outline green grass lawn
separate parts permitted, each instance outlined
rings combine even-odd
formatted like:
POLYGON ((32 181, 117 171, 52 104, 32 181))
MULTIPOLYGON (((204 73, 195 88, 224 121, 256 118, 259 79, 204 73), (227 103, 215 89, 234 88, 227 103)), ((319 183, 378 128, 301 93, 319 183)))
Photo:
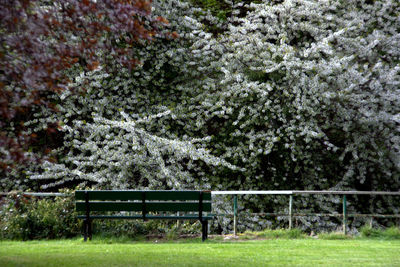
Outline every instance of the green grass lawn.
POLYGON ((84 243, 81 239, 73 240, 39 241, 20 242, 16 241, 0 241, 0 266, 110 266, 251 266, 274 266, 278 265, 289 266, 313 266, 317 265, 330 266, 400 266, 400 240, 374 240, 370 239, 336 240, 304 239, 279 239, 235 241, 226 242, 222 241, 210 240, 203 243, 198 240, 173 241, 157 243, 155 241, 121 242, 102 240, 84 243))

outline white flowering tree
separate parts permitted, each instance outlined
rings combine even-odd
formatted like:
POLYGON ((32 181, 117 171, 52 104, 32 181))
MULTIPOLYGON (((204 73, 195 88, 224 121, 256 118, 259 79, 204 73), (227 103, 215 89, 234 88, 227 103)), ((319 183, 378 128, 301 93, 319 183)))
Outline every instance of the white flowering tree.
MULTIPOLYGON (((187 131, 202 136, 212 136, 209 148, 215 154, 245 169, 246 172, 224 173, 216 169, 211 170, 211 184, 216 188, 249 189, 347 189, 370 190, 399 190, 399 135, 398 131, 399 97, 399 41, 398 30, 399 4, 395 2, 355 2, 337 3, 314 1, 285 1, 280 4, 268 2, 247 7, 254 10, 245 17, 232 22, 224 37, 214 40, 198 42, 192 46, 193 53, 205 57, 213 56, 220 59, 210 67, 224 75, 202 79, 203 93, 196 93, 191 100, 191 120, 187 121, 188 112, 181 112, 187 131)), ((392 203, 376 203, 376 207, 394 207, 392 203)), ((317 201, 317 205, 332 211, 332 206, 317 201)), ((257 209, 264 207, 262 200, 258 200, 257 209)), ((310 205, 305 198, 302 204, 310 205)), ((194 87, 190 84, 187 91, 194 87)))
MULTIPOLYGON (((123 69, 118 73, 108 73, 103 69, 81 74, 69 86, 82 89, 82 95, 65 93, 56 97, 61 112, 54 114, 38 113, 30 125, 33 130, 41 128, 41 121, 52 122, 63 121, 64 145, 55 152, 59 162, 46 164, 44 172, 33 171, 31 177, 53 186, 79 182, 111 188, 195 188, 259 190, 288 189, 325 189, 398 190, 400 185, 399 175, 400 73, 400 44, 399 25, 400 3, 396 1, 295 1, 254 1, 260 3, 247 5, 225 1, 231 15, 224 24, 209 13, 177 0, 154 1, 154 15, 161 15, 169 20, 170 24, 166 31, 177 31, 178 39, 160 39, 147 46, 134 48, 141 62, 140 66, 132 72, 123 69)), ((281 210, 286 200, 265 203, 266 199, 250 199, 255 211, 281 210)), ((394 210, 398 209, 391 203, 376 202, 377 207, 394 210)), ((298 199, 297 206, 308 208, 306 199, 298 199)), ((322 204, 318 209, 332 210, 332 205, 322 204)))
POLYGON ((59 104, 59 113, 50 114, 45 110, 37 115, 39 119, 31 120, 30 125, 37 125, 36 131, 40 129, 42 121, 49 123, 61 121, 65 144, 53 153, 59 158, 58 163, 45 163, 41 172, 30 172, 32 179, 41 180, 45 187, 52 187, 80 183, 110 188, 210 188, 211 184, 207 181, 206 174, 200 175, 202 179, 193 179, 194 168, 199 164, 203 164, 231 169, 238 169, 224 160, 213 155, 204 147, 211 137, 205 136, 198 137, 185 134, 185 126, 175 118, 183 109, 176 107, 183 102, 185 111, 194 92, 185 92, 189 85, 197 86, 199 78, 212 73, 205 66, 212 64, 213 58, 201 58, 191 53, 191 45, 198 41, 206 42, 212 35, 205 33, 199 20, 218 26, 218 21, 208 14, 196 16, 192 14, 200 11, 183 2, 175 1, 155 1, 152 15, 157 16, 161 15, 169 20, 169 26, 164 31, 173 33, 180 37, 176 39, 163 38, 163 32, 157 39, 143 47, 138 46, 134 48, 141 63, 133 72, 123 69, 118 73, 107 73, 105 69, 100 68, 95 71, 84 73, 75 78, 70 86, 83 94, 74 94, 67 91, 54 97, 59 104))
MULTIPOLYGON (((400 102, 399 93, 400 69, 399 14, 400 6, 398 1, 289 1, 275 2, 265 1, 261 4, 252 4, 249 8, 253 10, 244 18, 236 19, 219 43, 223 53, 219 63, 225 78, 204 85, 207 89, 197 107, 196 125, 205 134, 213 136, 212 150, 227 160, 246 169, 243 175, 221 181, 224 188, 247 189, 349 189, 368 190, 398 190, 400 185, 399 174, 399 122, 400 102)), ((331 205, 323 205, 327 209, 331 209, 331 205)))

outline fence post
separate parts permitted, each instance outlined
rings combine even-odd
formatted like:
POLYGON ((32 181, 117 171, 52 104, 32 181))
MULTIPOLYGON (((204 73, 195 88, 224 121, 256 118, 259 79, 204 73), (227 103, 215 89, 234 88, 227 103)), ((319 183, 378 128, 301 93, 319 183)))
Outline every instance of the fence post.
POLYGON ((290 195, 289 200, 289 230, 293 229, 292 228, 292 218, 293 220, 292 213, 293 197, 293 195, 290 195))
POLYGON ((347 221, 347 204, 346 195, 343 195, 343 232, 346 236, 347 232, 347 225, 346 227, 347 221))
POLYGON ((234 206, 234 236, 237 236, 237 226, 238 208, 237 197, 238 199, 237 195, 234 195, 234 204, 233 202, 234 206))

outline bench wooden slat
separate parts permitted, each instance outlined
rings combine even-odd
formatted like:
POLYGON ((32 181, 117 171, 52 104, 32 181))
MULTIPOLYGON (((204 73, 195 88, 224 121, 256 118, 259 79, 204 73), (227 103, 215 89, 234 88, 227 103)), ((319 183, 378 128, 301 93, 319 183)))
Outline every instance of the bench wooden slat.
MULTIPOLYGON (((155 191, 149 190, 150 191, 128 190, 94 190, 89 192, 89 200, 142 200, 142 195, 144 191, 146 195, 146 200, 199 200, 200 192, 198 191, 181 191, 159 190, 155 191)), ((76 190, 75 193, 75 200, 85 200, 85 190, 76 190)), ((211 191, 203 191, 203 200, 207 201, 211 200, 211 191)))
MULTIPOLYGON (((146 215, 145 218, 148 219, 160 219, 181 220, 188 220, 192 219, 194 220, 198 220, 198 215, 193 215, 175 216, 171 216, 165 215, 167 216, 161 215, 146 215)), ((144 217, 141 215, 131 215, 127 216, 123 215, 90 215, 90 219, 141 219, 144 217)), ((203 216, 203 219, 207 220, 211 220, 215 217, 211 215, 210 215, 203 216)), ((77 217, 81 219, 85 219, 87 217, 83 215, 78 215, 77 217)))
MULTIPOLYGON (((124 201, 118 202, 96 201, 89 201, 89 209, 92 213, 92 211, 143 211, 143 203, 139 202, 130 202, 124 201)), ((145 204, 147 212, 164 211, 176 212, 180 211, 184 212, 199 211, 199 202, 146 202, 145 204)), ((76 202, 76 211, 86 211, 86 202, 76 202)), ((202 210, 207 212, 211 211, 211 202, 204 202, 202 205, 203 209, 202 210)))

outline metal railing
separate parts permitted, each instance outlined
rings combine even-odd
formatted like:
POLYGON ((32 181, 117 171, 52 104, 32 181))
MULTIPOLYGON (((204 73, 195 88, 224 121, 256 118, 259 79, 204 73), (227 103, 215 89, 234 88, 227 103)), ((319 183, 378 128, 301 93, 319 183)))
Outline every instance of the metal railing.
POLYGON ((293 225, 293 217, 314 216, 323 216, 342 217, 342 225, 343 233, 347 235, 347 217, 363 217, 378 218, 400 218, 400 214, 391 214, 387 215, 379 214, 348 214, 347 209, 347 195, 369 195, 400 196, 400 192, 372 191, 316 191, 276 190, 274 191, 212 191, 212 195, 233 195, 233 206, 234 228, 234 235, 237 235, 238 213, 238 195, 289 195, 288 208, 288 213, 262 213, 263 215, 276 216, 287 216, 289 221, 289 229, 291 229, 293 225), (329 214, 311 213, 305 214, 293 213, 293 195, 342 195, 342 214, 329 214))

